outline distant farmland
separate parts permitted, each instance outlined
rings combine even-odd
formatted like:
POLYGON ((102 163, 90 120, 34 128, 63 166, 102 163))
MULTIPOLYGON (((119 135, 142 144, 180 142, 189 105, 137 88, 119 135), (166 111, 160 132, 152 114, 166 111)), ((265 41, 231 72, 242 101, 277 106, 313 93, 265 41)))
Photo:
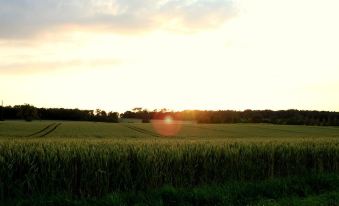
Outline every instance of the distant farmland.
MULTIPOLYGON (((113 140, 117 138, 154 138, 148 133, 156 133, 151 124, 135 123, 121 123, 117 124, 88 122, 58 121, 36 121, 32 122, 16 121, 5 121, 0 123, 0 138, 17 138, 30 137, 32 138, 40 136, 51 130, 58 124, 57 128, 45 137, 48 138, 87 138, 91 139, 101 137, 113 140), (135 128, 146 131, 144 132, 135 130, 135 128)), ((178 133, 169 138, 173 140, 191 139, 210 140, 220 139, 228 140, 234 138, 269 138, 265 140, 283 140, 287 138, 295 138, 299 139, 308 138, 335 138, 339 137, 339 127, 332 127, 288 125, 256 124, 207 124, 183 123, 178 133)), ((177 124, 174 120, 173 124, 177 124)), ((160 138, 156 140, 164 140, 160 138)))
POLYGON ((27 122, 19 121, 5 121, 0 123, 0 194, 2 200, 20 197, 24 198, 32 195, 67 194, 79 197, 101 197, 109 193, 158 189, 168 184, 174 187, 198 187, 204 185, 224 184, 230 181, 257 181, 298 176, 339 173, 339 127, 296 126, 261 124, 181 124, 175 135, 171 136, 162 135, 152 124, 132 123, 121 123, 117 124, 88 122, 44 121, 27 122))

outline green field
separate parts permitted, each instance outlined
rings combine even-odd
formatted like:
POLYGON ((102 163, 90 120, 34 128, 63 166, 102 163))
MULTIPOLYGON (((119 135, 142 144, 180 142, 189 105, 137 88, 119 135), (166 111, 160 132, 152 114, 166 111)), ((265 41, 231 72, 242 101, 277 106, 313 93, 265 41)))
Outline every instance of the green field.
MULTIPOLYGON (((36 121, 32 122, 16 121, 5 121, 0 123, 0 138, 22 138, 31 137, 29 138, 39 137, 52 129, 56 124, 60 124, 55 130, 45 136, 45 138, 50 138, 54 137, 61 138, 108 138, 112 139, 121 138, 125 139, 134 138, 146 138, 160 140, 164 140, 157 138, 159 136, 153 128, 152 124, 132 123, 122 123, 118 124, 85 122, 47 121, 36 121), (51 126, 38 134, 38 132, 49 126, 51 126), (141 130, 136 132, 135 128, 141 130)), ((170 139, 193 139, 206 140, 223 139, 227 140, 235 138, 264 138, 270 140, 282 140, 285 138, 309 139, 310 138, 339 138, 339 127, 304 126, 298 126, 262 124, 187 124, 183 123, 180 132, 170 139)))
MULTIPOLYGON (((83 205, 95 201, 90 198, 104 198, 101 203, 114 202, 118 205, 131 205, 131 199, 140 199, 139 203, 164 205, 207 205, 223 205, 228 202, 232 205, 256 204, 263 205, 286 204, 286 201, 295 202, 312 201, 330 201, 332 205, 339 205, 338 199, 339 189, 330 182, 339 183, 339 127, 299 126, 260 124, 203 124, 183 123, 179 132, 173 136, 162 136, 153 128, 152 124, 132 123, 122 123, 116 124, 106 123, 53 121, 36 121, 32 122, 14 121, 0 122, 0 199, 9 202, 17 200, 30 205, 29 198, 47 196, 47 201, 53 201, 48 196, 60 193, 62 197, 83 198, 80 200, 69 201, 70 205, 76 204, 83 205), (237 201, 224 198, 232 192, 232 185, 244 184, 248 195, 240 195, 237 201), (287 182, 294 177, 302 177, 307 178, 300 184, 302 189, 290 194, 278 192, 290 187, 295 188, 299 185, 287 182), (256 187, 264 184, 269 190, 286 196, 257 194, 250 198, 256 187), (198 198, 191 201, 179 196, 183 194, 198 198), (194 196, 195 191, 202 193, 200 202, 199 196, 194 196), (137 192, 138 196, 125 196, 137 192), (169 192, 171 199, 166 199, 169 192), (320 177, 315 181, 313 176, 320 177), (266 184, 261 181, 272 181, 266 184)), ((243 193, 242 189, 238 189, 235 196, 243 193)), ((45 199, 38 198, 42 206, 45 199)))

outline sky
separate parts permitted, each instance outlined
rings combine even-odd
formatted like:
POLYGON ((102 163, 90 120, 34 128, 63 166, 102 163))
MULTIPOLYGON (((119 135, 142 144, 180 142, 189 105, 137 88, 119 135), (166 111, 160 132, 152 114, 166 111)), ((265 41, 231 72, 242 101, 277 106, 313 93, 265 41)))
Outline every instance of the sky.
POLYGON ((122 112, 137 107, 142 107, 150 110, 164 108, 175 110, 194 109, 214 110, 225 109, 239 110, 252 109, 293 109, 339 111, 339 11, 339 2, 335 0, 148 0, 0 0, 0 100, 4 100, 4 105, 31 104, 38 107, 55 107, 89 109, 102 109, 122 112))

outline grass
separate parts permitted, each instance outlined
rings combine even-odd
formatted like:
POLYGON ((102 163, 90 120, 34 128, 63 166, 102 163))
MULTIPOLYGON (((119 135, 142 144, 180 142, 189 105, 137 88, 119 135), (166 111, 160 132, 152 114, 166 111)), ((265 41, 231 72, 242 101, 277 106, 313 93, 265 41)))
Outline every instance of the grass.
POLYGON ((235 181, 213 185, 205 185, 194 187, 175 187, 167 185, 161 187, 155 190, 134 191, 126 192, 114 192, 98 198, 89 197, 85 198, 79 198, 65 194, 33 196, 0 202, 4 205, 34 205, 38 206, 47 205, 57 205, 74 206, 83 205, 87 206, 94 205, 114 205, 118 206, 131 205, 155 205, 159 206, 180 205, 186 206, 191 205, 199 206, 210 205, 226 205, 241 206, 245 205, 262 206, 297 205, 303 205, 307 206, 314 205, 339 205, 339 176, 336 174, 324 174, 320 175, 309 175, 302 177, 294 177, 278 178, 261 181, 249 181, 251 182, 235 181))
POLYGON ((292 180, 288 178, 318 175, 334 174, 330 179, 339 184, 336 174, 339 174, 339 127, 294 126, 262 124, 234 124, 227 125, 183 124, 181 130, 173 137, 161 136, 153 129, 152 124, 130 123, 109 124, 111 123, 36 121, 30 123, 18 121, 0 122, 0 201, 22 201, 14 204, 25 204, 32 197, 39 197, 55 198, 60 202, 68 197, 79 199, 71 199, 69 204, 84 204, 88 202, 115 202, 129 205, 133 204, 184 205, 199 205, 201 200, 187 200, 188 197, 201 198, 210 195, 218 202, 206 202, 211 205, 224 205, 225 201, 234 202, 230 205, 283 205, 287 202, 294 202, 298 205, 327 200, 336 202, 339 189, 337 187, 316 192, 309 192, 317 189, 314 183, 297 193, 283 195, 284 191, 305 186, 306 182, 297 182, 298 178, 292 180), (176 199, 173 204, 159 193, 166 191, 176 199), (128 203, 135 197, 139 202, 128 203), (53 197, 53 194, 64 194, 59 197, 53 197), (136 194, 133 198, 125 194, 136 194), (295 186, 287 181, 295 181, 295 186), (263 195, 271 192, 275 193, 267 196, 263 195), (240 184, 239 188, 233 185, 240 184), (148 191, 142 193, 136 191, 148 191), (230 191, 235 189, 236 193, 230 191))

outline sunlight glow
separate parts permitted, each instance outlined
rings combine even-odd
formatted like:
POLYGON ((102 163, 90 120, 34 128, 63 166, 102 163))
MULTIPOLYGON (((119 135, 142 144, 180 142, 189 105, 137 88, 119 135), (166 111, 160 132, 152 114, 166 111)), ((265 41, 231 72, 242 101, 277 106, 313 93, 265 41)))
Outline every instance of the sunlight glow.
POLYGON ((165 124, 172 124, 173 122, 173 120, 171 116, 166 116, 164 119, 165 124))
MULTIPOLYGON (((180 131, 182 126, 182 122, 180 121, 174 120, 172 116, 167 116, 163 117, 159 116, 152 117, 156 119, 152 120, 152 125, 155 131, 160 135, 169 137, 177 135, 179 131, 180 131)), ((160 114, 159 114, 157 115, 162 115, 160 114)))

